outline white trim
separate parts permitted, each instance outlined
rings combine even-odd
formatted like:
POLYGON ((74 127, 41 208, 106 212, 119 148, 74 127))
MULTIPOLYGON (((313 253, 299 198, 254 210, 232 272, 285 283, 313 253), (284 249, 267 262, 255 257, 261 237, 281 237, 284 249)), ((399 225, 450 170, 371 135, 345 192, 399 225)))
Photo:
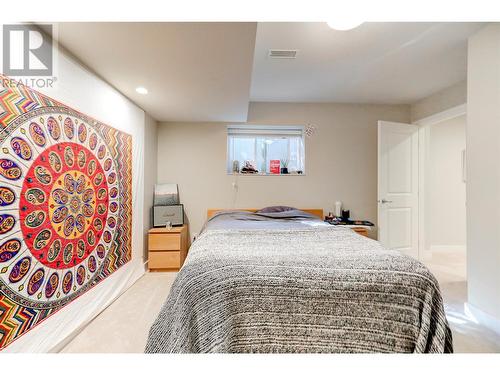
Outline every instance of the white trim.
POLYGON ((481 310, 468 302, 464 303, 464 311, 466 315, 479 324, 488 328, 495 332, 495 333, 500 334, 500 319, 497 318, 481 310))
POLYGON ((419 257, 421 260, 426 259, 430 259, 432 255, 431 251, 426 243, 425 206, 425 166, 429 164, 428 158, 429 154, 428 150, 429 146, 429 142, 428 142, 430 130, 430 126, 420 126, 418 132, 419 143, 418 150, 418 157, 419 161, 418 166, 418 198, 419 226, 418 236, 419 238, 419 257))
POLYGON ((304 135, 305 127, 304 125, 255 125, 246 124, 244 125, 227 125, 227 135, 266 135, 289 136, 298 136, 302 137, 304 135))
MULTIPOLYGON (((427 246, 423 245, 423 246, 419 246, 419 260, 424 261, 431 261, 434 254, 440 253, 453 254, 461 254, 463 257, 466 252, 466 245, 435 245, 427 246)), ((419 235, 423 231, 419 231, 419 235)), ((420 245, 420 241, 419 244, 420 245)))
POLYGON ((430 248, 426 244, 425 207, 425 174, 426 167, 429 163, 428 157, 429 155, 429 142, 430 126, 467 114, 467 103, 462 104, 432 115, 413 122, 411 123, 419 126, 419 131, 418 135, 419 139, 419 145, 418 149, 419 155, 419 225, 419 256, 423 259, 429 259, 432 255, 432 245, 430 248))
POLYGON ((466 246, 464 245, 431 245, 429 249, 430 252, 465 252, 466 250, 466 246))
MULTIPOLYGON (((300 140, 299 155, 299 160, 301 165, 302 173, 296 175, 305 176, 306 163, 305 158, 306 153, 305 148, 305 125, 275 125, 241 124, 239 125, 227 125, 226 130, 227 145, 226 152, 226 171, 228 175, 232 175, 234 151, 234 139, 254 139, 254 154, 255 158, 254 162, 258 164, 257 138, 282 138, 287 140, 288 152, 288 158, 290 155, 290 139, 300 140)), ((266 170, 256 174, 261 176, 278 175, 283 175, 267 173, 267 165, 266 170)), ((267 145, 265 145, 264 160, 267 161, 267 145)), ((254 167, 260 170, 261 165, 256 165, 254 167)), ((247 174, 250 175, 256 175, 254 174, 247 174)))
POLYGON ((467 104, 465 103, 432 115, 412 122, 412 124, 419 125, 419 126, 430 125, 458 117, 467 113, 467 104))

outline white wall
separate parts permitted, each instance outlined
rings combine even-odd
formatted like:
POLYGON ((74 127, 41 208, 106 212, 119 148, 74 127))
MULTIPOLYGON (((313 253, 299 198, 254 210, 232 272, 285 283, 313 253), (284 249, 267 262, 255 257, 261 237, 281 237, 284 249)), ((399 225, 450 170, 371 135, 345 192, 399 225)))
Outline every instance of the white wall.
POLYGON ((470 37, 468 47, 468 104, 467 137, 467 255, 469 303, 500 320, 500 173, 499 159, 500 139, 500 24, 496 23, 487 26, 470 37))
POLYGON ((465 148, 465 140, 466 116, 464 115, 452 119, 428 126, 427 132, 428 150, 426 169, 425 188, 426 194, 425 205, 427 249, 456 248, 464 249, 466 244, 466 188, 462 174, 462 152, 465 148))
POLYGON ((158 135, 157 133, 158 125, 156 120, 147 114, 146 113, 144 132, 144 203, 144 210, 143 214, 144 218, 144 250, 143 255, 144 259, 148 259, 147 250, 147 232, 153 226, 152 217, 152 213, 154 190, 154 186, 157 181, 157 159, 158 135))
MULTIPOLYGON (((144 162, 145 158, 144 139, 146 118, 144 111, 70 57, 61 50, 58 59, 57 84, 54 89, 40 90, 45 94, 68 105, 109 125, 132 135, 133 143, 133 193, 132 244, 132 260, 95 287, 69 304, 7 347, 5 352, 39 352, 56 351, 132 284, 144 273, 144 196, 144 162)), ((149 161, 155 149, 151 141, 148 141, 149 161)))
POLYGON ((160 123, 158 133, 158 181, 178 183, 181 202, 184 203, 192 234, 199 232, 205 220, 207 208, 257 208, 269 205, 288 205, 303 208, 323 208, 326 212, 332 211, 335 200, 341 200, 354 218, 367 219, 376 222, 377 214, 377 120, 409 122, 409 106, 297 103, 250 103, 248 123, 255 124, 288 125, 300 125, 313 124, 317 128, 315 134, 306 140, 306 175, 274 176, 237 176, 238 188, 237 195, 231 184, 236 178, 226 173, 226 123, 160 123))

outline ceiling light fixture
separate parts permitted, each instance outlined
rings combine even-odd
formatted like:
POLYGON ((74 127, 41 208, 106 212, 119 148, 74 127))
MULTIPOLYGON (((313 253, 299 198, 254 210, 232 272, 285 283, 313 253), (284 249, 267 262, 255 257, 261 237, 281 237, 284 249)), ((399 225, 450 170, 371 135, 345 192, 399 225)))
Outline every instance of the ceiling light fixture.
POLYGON ((142 95, 144 95, 148 94, 148 90, 146 88, 142 87, 138 87, 134 90, 138 93, 142 95))
POLYGON ((327 22, 327 25, 331 28, 335 30, 342 31, 347 31, 358 27, 364 22, 362 21, 350 20, 346 19, 348 20, 339 20, 331 21, 327 22))

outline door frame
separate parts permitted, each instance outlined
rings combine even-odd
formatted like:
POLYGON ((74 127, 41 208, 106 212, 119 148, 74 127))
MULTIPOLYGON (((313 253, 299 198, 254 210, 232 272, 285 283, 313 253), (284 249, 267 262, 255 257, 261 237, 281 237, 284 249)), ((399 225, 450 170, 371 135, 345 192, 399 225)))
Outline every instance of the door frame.
POLYGON ((467 114, 467 104, 465 103, 412 122, 412 124, 419 126, 418 133, 419 144, 418 151, 418 158, 419 162, 418 173, 419 184, 418 195, 419 212, 418 229, 418 252, 420 260, 432 258, 432 254, 431 250, 425 247, 427 235, 425 228, 425 206, 426 186, 425 181, 426 169, 429 164, 428 155, 429 157, 429 145, 430 127, 436 124, 467 114))

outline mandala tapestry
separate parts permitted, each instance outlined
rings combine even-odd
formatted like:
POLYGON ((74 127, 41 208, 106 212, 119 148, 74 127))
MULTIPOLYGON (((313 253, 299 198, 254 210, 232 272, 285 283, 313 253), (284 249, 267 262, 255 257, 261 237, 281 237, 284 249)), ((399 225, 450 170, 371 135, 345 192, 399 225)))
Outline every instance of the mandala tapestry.
POLYGON ((131 259, 132 143, 131 136, 99 122, 24 86, 14 84, 0 74, 0 350, 107 277, 131 259))

